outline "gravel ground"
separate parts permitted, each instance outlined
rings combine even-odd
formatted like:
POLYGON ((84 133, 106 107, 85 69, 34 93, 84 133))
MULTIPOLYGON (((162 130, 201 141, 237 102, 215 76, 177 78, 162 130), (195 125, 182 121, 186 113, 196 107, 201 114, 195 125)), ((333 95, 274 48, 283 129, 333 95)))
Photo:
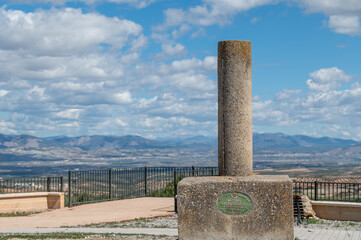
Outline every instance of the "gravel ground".
MULTIPOLYGON (((178 216, 174 215, 169 217, 164 217, 152 218, 144 219, 144 218, 126 222, 116 222, 78 226, 78 227, 101 228, 168 228, 173 229, 177 228, 177 217, 178 216)), ((25 233, 23 237, 15 236, 13 234, 13 238, 6 234, 0 235, 0 239, 14 239, 12 240, 19 239, 70 239, 87 239, 94 240, 98 239, 107 240, 123 240, 135 239, 133 240, 143 239, 148 240, 152 239, 173 240, 177 239, 174 237, 166 236, 144 235, 115 234, 89 234, 86 236, 80 237, 76 235, 72 237, 62 235, 62 237, 53 236, 49 238, 40 235, 39 234, 39 238, 36 237, 36 234, 26 234, 25 233), (30 238, 26 238, 27 235, 30 238)), ((331 229, 357 231, 361 231, 361 222, 339 221, 322 220, 318 220, 310 219, 308 223, 305 221, 300 227, 295 224, 296 230, 301 228, 318 229, 331 229)))
MULTIPOLYGON (((328 220, 320 219, 318 220, 310 219, 308 225, 306 221, 303 223, 301 227, 313 229, 313 228, 322 229, 331 229, 346 230, 357 231, 361 231, 361 222, 344 221, 328 220)), ((295 226, 297 226, 296 223, 295 226)))
MULTIPOLYGON (((137 219, 133 221, 123 222, 116 222, 79 226, 77 227, 84 227, 107 228, 169 228, 174 229, 178 227, 178 222, 176 213, 172 216, 168 217, 163 217, 143 219, 137 219)), ((308 223, 304 221, 301 227, 307 228, 330 229, 346 230, 361 231, 361 222, 341 221, 326 220, 320 219, 318 220, 310 219, 308 223)), ((294 226, 297 226, 296 222, 294 226)))
POLYGON ((79 227, 100 228, 169 228, 174 229, 178 228, 178 222, 177 217, 178 216, 175 215, 168 217, 162 217, 143 219, 145 218, 136 219, 132 221, 124 222, 114 222, 97 224, 93 224, 81 226, 76 226, 79 227))

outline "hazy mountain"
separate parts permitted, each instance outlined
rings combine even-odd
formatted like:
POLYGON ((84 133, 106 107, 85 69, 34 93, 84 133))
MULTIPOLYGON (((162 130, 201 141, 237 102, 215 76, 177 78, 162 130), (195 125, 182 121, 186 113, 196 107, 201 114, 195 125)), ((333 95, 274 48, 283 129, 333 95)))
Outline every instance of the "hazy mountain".
POLYGON ((294 151, 315 151, 322 152, 331 150, 337 148, 346 148, 351 146, 357 144, 357 142, 353 140, 349 140, 333 138, 327 137, 317 138, 301 135, 296 135, 292 136, 279 133, 253 133, 253 145, 255 151, 270 150, 287 151, 285 152, 294 151))
MULTIPOLYGON (((0 176, 15 176, 47 174, 63 174, 66 170, 83 169, 97 169, 148 166, 213 166, 217 165, 217 138, 199 136, 177 139, 150 140, 139 136, 91 136, 71 137, 61 136, 42 138, 26 135, 13 136, 0 134, 0 176)), ((280 133, 254 133, 253 139, 254 149, 254 166, 259 169, 266 168, 275 168, 279 167, 288 168, 303 166, 304 167, 317 167, 347 165, 359 165, 361 161, 361 143, 351 140, 338 139, 325 137, 321 138, 316 138, 300 135, 291 136, 280 133)))
POLYGON ((67 148, 80 148, 85 150, 92 149, 106 148, 113 149, 122 149, 153 148, 157 148, 174 147, 176 144, 165 142, 146 139, 139 136, 130 136, 132 135, 124 136, 92 136, 70 137, 63 136, 46 138, 39 138, 27 135, 12 136, 0 135, 0 148, 44 148, 48 147, 67 148))
MULTIPOLYGON (((47 141, 33 136, 27 135, 21 135, 13 136, 0 134, 0 148, 35 148, 44 147, 43 144, 44 140, 45 142, 47 141)), ((49 142, 44 145, 49 146, 49 142)))
POLYGON ((361 159, 361 143, 358 143, 356 144, 346 148, 338 148, 333 150, 328 153, 331 155, 336 155, 348 157, 352 157, 361 159))
MULTIPOLYGON (((40 138, 28 135, 24 135, 12 136, 0 134, 0 148, 44 148, 48 147, 67 148, 80 148, 85 150, 94 149, 135 149, 158 148, 171 148, 186 147, 195 148, 201 146, 217 147, 217 138, 198 136, 184 139, 152 140, 137 136, 127 135, 129 136, 103 136, 99 135, 91 136, 72 137, 60 136, 56 137, 40 138)), ((253 133, 253 143, 255 151, 271 150, 284 151, 318 151, 322 152, 340 148, 348 148, 357 144, 357 141, 325 137, 317 138, 301 135, 296 135, 292 136, 279 133, 253 133)), ((354 148, 358 149, 356 145, 354 148)))

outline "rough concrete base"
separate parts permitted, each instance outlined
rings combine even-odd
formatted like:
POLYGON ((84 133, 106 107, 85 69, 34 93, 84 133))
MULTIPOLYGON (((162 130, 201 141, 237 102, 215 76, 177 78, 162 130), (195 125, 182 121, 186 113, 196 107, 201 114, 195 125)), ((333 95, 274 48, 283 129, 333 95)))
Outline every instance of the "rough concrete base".
POLYGON ((247 177, 195 177, 183 179, 178 185, 178 196, 179 240, 191 240, 213 239, 222 240, 231 239, 254 240, 293 240, 294 236, 292 194, 292 183, 288 176, 251 176, 247 177), (234 193, 232 192, 246 194, 252 200, 252 208, 247 212, 240 215, 234 215, 226 214, 219 210, 217 206, 217 201, 218 197, 226 193, 234 193))

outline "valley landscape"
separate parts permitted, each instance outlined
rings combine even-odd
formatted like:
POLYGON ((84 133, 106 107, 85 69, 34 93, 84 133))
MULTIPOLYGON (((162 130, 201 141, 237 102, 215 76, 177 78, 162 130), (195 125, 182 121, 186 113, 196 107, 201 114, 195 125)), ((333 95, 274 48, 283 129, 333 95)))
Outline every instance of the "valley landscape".
MULTIPOLYGON (((153 166, 217 166, 217 139, 200 136, 191 138, 162 140, 152 140, 143 138, 139 136, 94 136, 72 137, 61 136, 46 138, 40 138, 28 135, 0 135, 0 177, 66 175, 67 170, 80 170, 153 166)), ((259 174, 286 174, 292 177, 299 176, 309 177, 336 176, 355 176, 360 175, 361 155, 361 143, 352 140, 338 139, 325 137, 321 138, 315 138, 301 135, 291 136, 280 133, 254 133, 253 139, 254 149, 254 164, 255 172, 259 174)))

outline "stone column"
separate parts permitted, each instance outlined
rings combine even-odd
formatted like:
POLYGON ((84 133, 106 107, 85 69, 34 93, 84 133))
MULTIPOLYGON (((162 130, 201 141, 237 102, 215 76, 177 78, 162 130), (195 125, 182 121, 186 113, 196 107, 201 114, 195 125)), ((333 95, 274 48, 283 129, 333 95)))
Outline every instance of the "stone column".
POLYGON ((286 176, 268 176, 252 175, 252 106, 251 83, 251 43, 247 41, 221 41, 218 45, 218 69, 219 133, 219 168, 221 176, 205 177, 188 177, 181 180, 177 185, 178 226, 179 240, 232 240, 236 239, 249 240, 294 240, 293 227, 292 181, 286 176))
POLYGON ((251 66, 251 42, 247 41, 220 41, 218 44, 218 159, 219 171, 221 176, 247 176, 252 175, 253 161, 252 138, 252 89, 251 66))

